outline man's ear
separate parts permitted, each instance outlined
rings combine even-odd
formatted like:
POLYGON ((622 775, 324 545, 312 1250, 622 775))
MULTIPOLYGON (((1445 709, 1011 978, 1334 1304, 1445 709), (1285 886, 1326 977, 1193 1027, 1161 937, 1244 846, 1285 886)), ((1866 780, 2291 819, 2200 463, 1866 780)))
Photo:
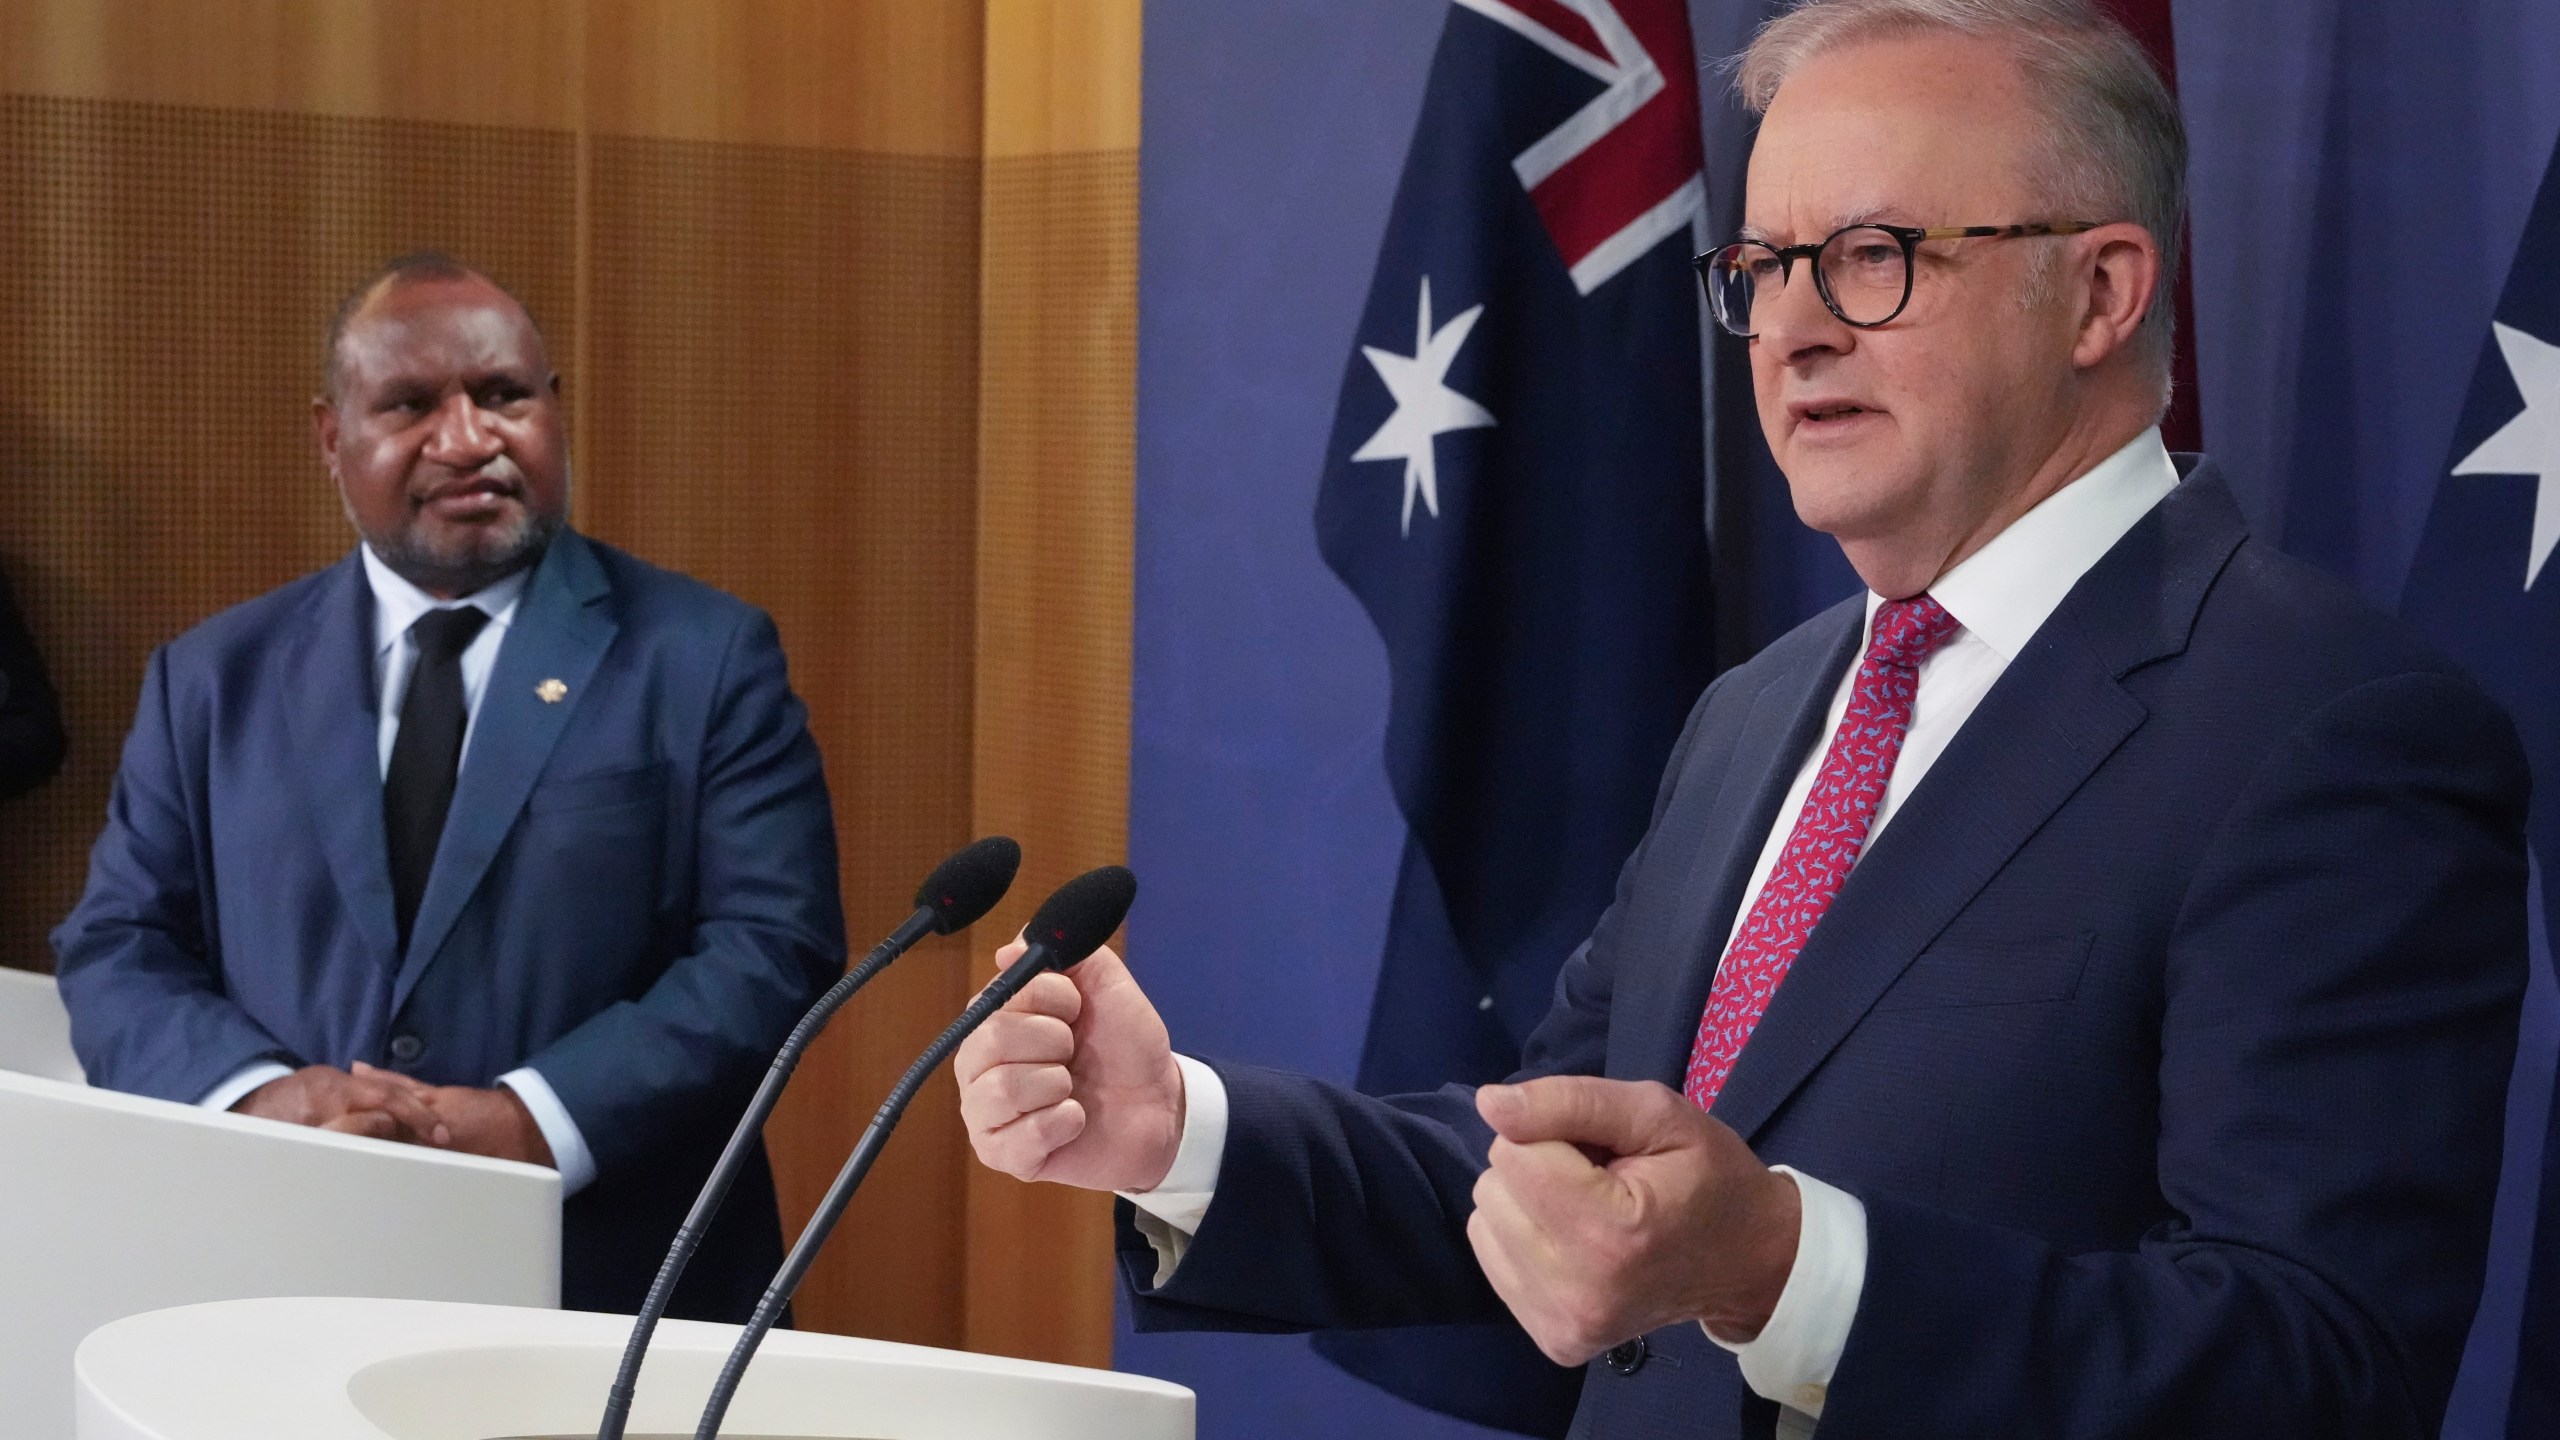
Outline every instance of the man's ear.
POLYGON ((2072 357, 2075 367, 2091 368, 2133 343, 2151 308, 2161 297, 2162 257, 2149 232, 2137 224, 2121 223, 2095 229, 2083 238, 2088 247, 2085 260, 2086 300, 2072 357))
POLYGON ((321 461, 334 482, 337 477, 336 447, 339 436, 339 419, 335 404, 324 394, 312 398, 311 407, 314 437, 321 461))

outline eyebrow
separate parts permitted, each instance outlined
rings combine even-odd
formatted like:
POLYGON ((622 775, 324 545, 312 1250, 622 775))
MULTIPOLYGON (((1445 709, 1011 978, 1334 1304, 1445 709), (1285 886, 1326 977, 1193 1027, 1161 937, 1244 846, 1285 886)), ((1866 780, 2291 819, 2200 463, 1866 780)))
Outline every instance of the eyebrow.
MULTIPOLYGON (((1881 222, 1894 223, 1908 223, 1912 212, 1899 204, 1878 203, 1857 206, 1835 216, 1831 224, 1823 233, 1827 235, 1840 229, 1855 225, 1881 222)), ((1739 238, 1767 244, 1775 244, 1766 230, 1746 223, 1741 229, 1739 238)))

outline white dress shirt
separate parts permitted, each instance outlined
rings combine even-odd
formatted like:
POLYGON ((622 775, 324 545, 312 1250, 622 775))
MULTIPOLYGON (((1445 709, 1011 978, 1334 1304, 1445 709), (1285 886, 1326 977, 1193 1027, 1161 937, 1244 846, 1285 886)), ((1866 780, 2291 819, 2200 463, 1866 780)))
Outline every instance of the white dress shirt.
MULTIPOLYGON (((1928 591, 1960 624, 1957 633, 1919 667, 1910 727, 1867 838, 1871 845, 1995 683, 2085 573, 2179 482, 2158 431, 2152 428, 2035 507, 1930 586, 1928 591)), ((1774 1166, 1797 1184, 1803 1205, 1799 1247, 1787 1282, 1767 1325, 1750 1343, 1734 1344, 1708 1337, 1737 1355, 1743 1377, 1756 1393, 1782 1406, 1780 1437, 1810 1436, 1856 1315, 1866 1269, 1868 1237, 1864 1207, 1855 1197, 1789 1167, 1774 1166)), ((1155 1190, 1126 1197, 1141 1210, 1137 1223, 1158 1254, 1157 1284, 1169 1280, 1210 1205, 1222 1159, 1228 1108, 1223 1085, 1208 1065, 1180 1056, 1187 1100, 1184 1129, 1173 1168, 1155 1190)), ((1850 699, 1857 667, 1853 660, 1837 683, 1820 739, 1804 757, 1752 872, 1727 939, 1740 930, 1788 839, 1850 699)), ((1884 597, 1867 595, 1868 626, 1884 597)))
MULTIPOLYGON (((496 659, 522 599, 530 575, 522 570, 469 596, 449 601, 431 596, 392 570, 366 545, 359 551, 374 600, 379 768, 386 778, 418 649, 411 631, 416 621, 431 610, 472 606, 491 617, 458 659, 467 717, 461 764, 468 765, 470 741, 496 659)), ((573 1194, 593 1179, 595 1167, 589 1147, 556 1093, 539 1072, 527 1066, 496 1078, 522 1100, 551 1150, 566 1194, 573 1194)), ((238 1071, 198 1102, 207 1109, 227 1110, 259 1086, 293 1072, 279 1062, 261 1061, 238 1071)))

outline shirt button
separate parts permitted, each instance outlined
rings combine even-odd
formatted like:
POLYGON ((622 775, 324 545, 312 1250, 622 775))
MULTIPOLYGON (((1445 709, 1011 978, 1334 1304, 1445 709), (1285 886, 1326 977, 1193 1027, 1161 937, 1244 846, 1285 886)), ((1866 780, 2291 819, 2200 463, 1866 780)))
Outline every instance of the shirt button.
POLYGON ((389 1048, 389 1054, 396 1063, 404 1065, 413 1064, 422 1057, 426 1049, 426 1044, 422 1038, 412 1033, 402 1033, 392 1039, 389 1048))
POLYGON ((1642 1368, 1649 1357, 1649 1343, 1640 1336, 1612 1348, 1604 1356, 1605 1363, 1615 1373, 1622 1376, 1632 1376, 1642 1368))

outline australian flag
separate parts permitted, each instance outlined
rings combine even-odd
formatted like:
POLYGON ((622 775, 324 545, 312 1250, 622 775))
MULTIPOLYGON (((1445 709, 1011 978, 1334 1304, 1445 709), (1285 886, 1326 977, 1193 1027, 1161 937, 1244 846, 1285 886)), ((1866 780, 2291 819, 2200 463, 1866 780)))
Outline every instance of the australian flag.
MULTIPOLYGON (((2531 947, 2536 965, 2552 966, 2554 859, 2560 856, 2560 652, 2560 568, 2550 564, 2560 543, 2560 154, 2544 178, 2478 363, 2404 597, 2403 613, 2463 661, 2510 708, 2518 723, 2535 773, 2529 832, 2533 864, 2531 947)), ((2517 1440, 2560 1435, 2560 1132, 2543 1142, 2538 1224, 2516 1227, 2511 1248, 2491 1258, 2492 1279, 2525 1270, 2525 1289, 2508 1431, 2517 1440)))
MULTIPOLYGON (((1361 1086, 1377 1094, 1499 1079, 1517 1067, 1524 1038, 1547 1009, 1555 973, 1609 902, 1617 869, 1643 832, 1662 767, 1711 666, 1698 287, 1690 265, 1705 204, 1696 64, 1683 0, 1455 0, 1447 15, 1336 413, 1316 515, 1321 553, 1365 606, 1385 641, 1393 680, 1385 762, 1408 832, 1362 1064, 1361 1086)), ((1525 1434, 1562 1433, 1579 1385, 1508 1326, 1319 1336, 1318 1349, 1352 1372, 1428 1407, 1525 1434)))

